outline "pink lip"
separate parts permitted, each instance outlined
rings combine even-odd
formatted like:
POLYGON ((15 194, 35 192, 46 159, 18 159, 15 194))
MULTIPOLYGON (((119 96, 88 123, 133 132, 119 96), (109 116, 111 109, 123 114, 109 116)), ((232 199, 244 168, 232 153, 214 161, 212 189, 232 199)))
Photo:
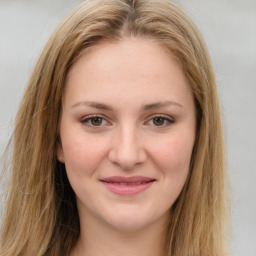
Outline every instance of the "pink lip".
POLYGON ((115 176, 111 176, 113 177, 108 177, 100 180, 106 187, 109 190, 114 193, 121 195, 134 195, 144 191, 150 187, 156 180, 155 179, 143 176, 133 176, 129 177, 115 176))

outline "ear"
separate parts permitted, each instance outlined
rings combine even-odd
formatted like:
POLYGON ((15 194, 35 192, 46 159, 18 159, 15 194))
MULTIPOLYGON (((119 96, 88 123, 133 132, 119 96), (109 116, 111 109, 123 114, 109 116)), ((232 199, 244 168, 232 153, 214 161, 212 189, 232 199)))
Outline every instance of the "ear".
POLYGON ((62 163, 65 163, 64 154, 62 146, 60 139, 58 141, 57 150, 56 155, 57 153, 57 160, 62 163))

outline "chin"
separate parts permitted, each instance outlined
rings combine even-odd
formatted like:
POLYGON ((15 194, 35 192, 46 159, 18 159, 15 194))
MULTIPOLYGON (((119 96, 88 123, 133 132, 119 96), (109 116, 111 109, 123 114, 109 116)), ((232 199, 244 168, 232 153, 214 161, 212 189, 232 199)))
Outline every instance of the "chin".
POLYGON ((145 228, 151 224, 144 219, 145 220, 134 219, 134 217, 129 218, 128 215, 127 217, 119 218, 120 219, 115 219, 115 222, 108 223, 112 226, 112 227, 119 231, 127 232, 131 232, 140 230, 145 228))
POLYGON ((137 231, 147 228, 153 225, 155 224, 153 223, 158 223, 167 217, 167 214, 162 216, 158 216, 152 215, 152 212, 144 212, 140 210, 134 210, 130 208, 131 209, 124 209, 119 211, 115 211, 114 215, 113 213, 109 214, 109 218, 105 219, 106 222, 110 225, 117 230, 122 231, 128 232, 137 231))

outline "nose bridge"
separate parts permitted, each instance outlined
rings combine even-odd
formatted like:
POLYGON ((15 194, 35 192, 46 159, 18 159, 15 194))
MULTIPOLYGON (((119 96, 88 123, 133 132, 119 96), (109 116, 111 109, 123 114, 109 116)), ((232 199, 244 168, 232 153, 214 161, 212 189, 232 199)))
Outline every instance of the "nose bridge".
POLYGON ((120 129, 120 142, 118 143, 117 144, 120 154, 134 155, 135 156, 137 152, 139 143, 136 129, 132 126, 125 126, 120 129))
POLYGON ((124 169, 128 169, 132 168, 137 164, 141 163, 145 160, 146 156, 141 141, 138 129, 135 125, 131 125, 125 124, 127 125, 120 125, 115 134, 115 137, 112 144, 112 148, 110 154, 110 160, 124 169))

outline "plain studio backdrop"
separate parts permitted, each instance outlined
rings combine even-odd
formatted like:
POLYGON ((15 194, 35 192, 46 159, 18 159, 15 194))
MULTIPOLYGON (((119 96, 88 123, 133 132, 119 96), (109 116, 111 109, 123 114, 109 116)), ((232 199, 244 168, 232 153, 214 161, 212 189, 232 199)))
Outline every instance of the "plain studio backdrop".
MULTIPOLYGON (((233 226, 233 237, 231 243, 232 251, 234 256, 256 256, 256 0, 176 0, 175 2, 182 6, 195 22, 203 34, 210 51, 216 73, 221 102, 228 153, 229 167, 231 179, 233 198, 233 204, 231 210, 233 226)), ((1 156, 13 129, 14 118, 25 87, 35 63, 47 40, 60 21, 82 0, 0 0, 0 154, 1 156)))

